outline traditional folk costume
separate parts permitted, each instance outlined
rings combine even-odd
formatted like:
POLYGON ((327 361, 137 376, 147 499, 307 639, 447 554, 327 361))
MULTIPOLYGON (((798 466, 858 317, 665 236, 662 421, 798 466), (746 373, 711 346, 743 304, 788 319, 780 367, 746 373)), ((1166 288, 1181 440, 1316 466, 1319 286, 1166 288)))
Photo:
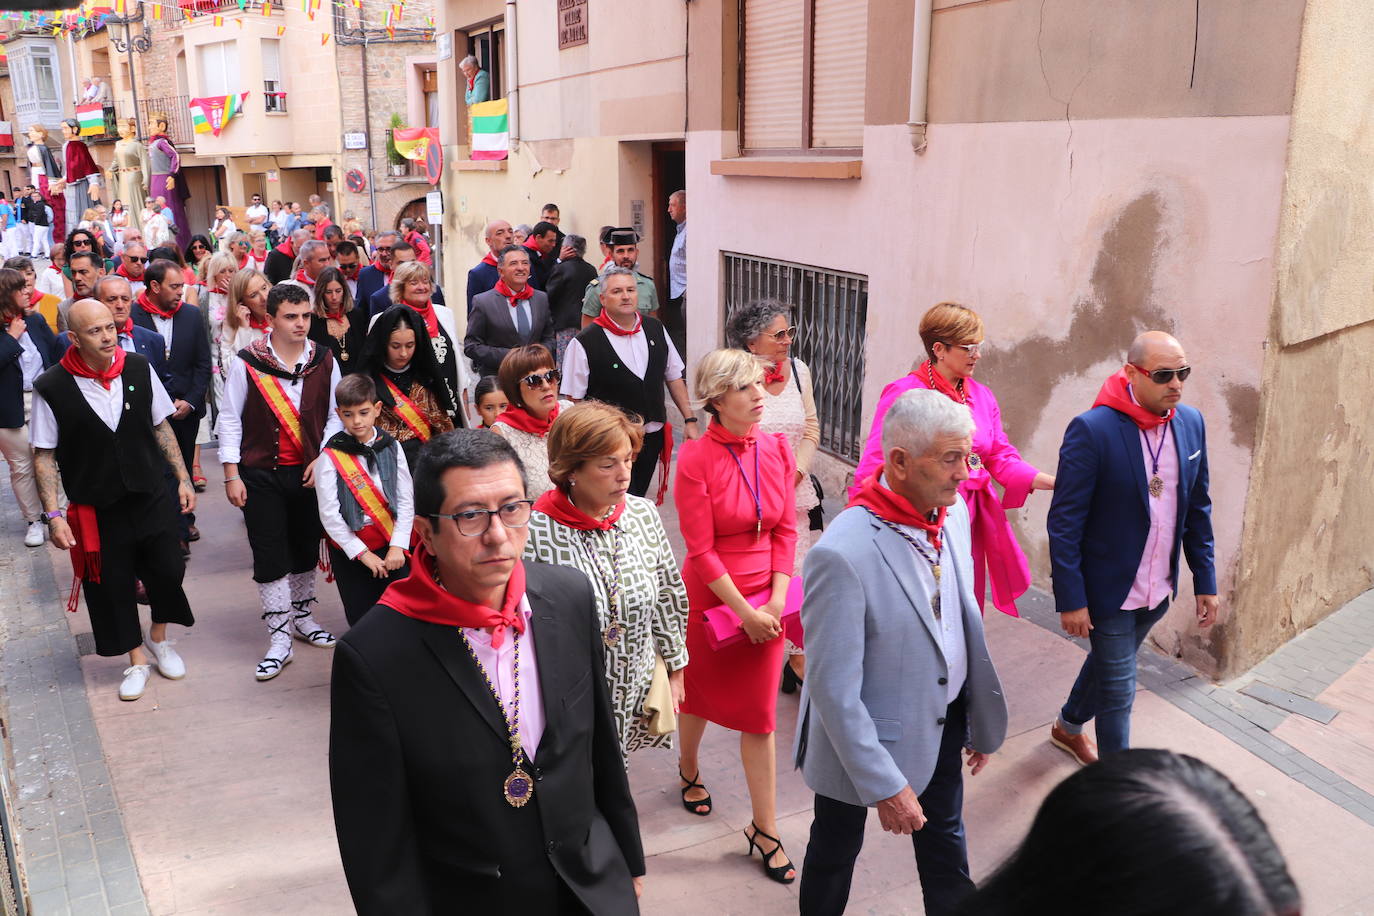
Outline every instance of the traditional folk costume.
POLYGON ((75 612, 78 591, 83 585, 98 655, 109 657, 125 654, 144 643, 135 595, 137 581, 143 581, 150 604, 152 622, 193 626, 194 618, 182 586, 185 568, 163 471, 167 463, 157 443, 154 428, 174 411, 170 398, 146 359, 117 348, 108 371, 91 370, 73 346, 59 362, 35 379, 30 429, 33 448, 54 449, 69 503, 66 515, 77 545, 70 550, 75 581, 68 609, 75 612))
POLYGON ((92 208, 93 204, 90 194, 91 188, 100 188, 101 170, 90 154, 87 144, 78 138, 64 140, 63 149, 65 168, 65 185, 64 190, 66 226, 75 227, 83 218, 86 211, 92 208))
POLYGON ((688 605, 686 592, 668 539, 656 509, 649 500, 630 496, 605 519, 595 520, 578 509, 564 493, 556 489, 546 493, 536 502, 524 558, 581 570, 592 584, 605 651, 605 666, 621 748, 627 763, 629 752, 644 747, 671 747, 671 735, 651 732, 645 704, 660 658, 667 673, 688 666, 685 630, 688 605))
POLYGON ((181 250, 185 251, 189 245, 191 233, 184 205, 190 195, 181 171, 179 155, 173 143, 165 134, 157 133, 148 138, 148 160, 151 173, 150 198, 163 197, 172 212, 176 243, 181 250), (172 179, 172 187, 168 187, 168 180, 172 179))
POLYGON ((414 514, 412 481, 407 459, 396 440, 384 431, 375 429, 372 439, 364 445, 346 431, 335 434, 327 443, 316 469, 316 491, 320 521, 328 540, 330 565, 349 624, 354 626, 378 601, 388 585, 409 575, 408 564, 379 579, 357 558, 367 550, 384 559, 389 547, 409 551, 414 514))
POLYGON ((228 370, 218 430, 220 462, 237 465, 248 495, 243 511, 253 555, 253 578, 258 587, 271 646, 257 669, 258 680, 273 679, 292 658, 291 636, 321 647, 333 646, 336 638, 314 622, 309 606, 315 600, 315 571, 319 556, 321 529, 315 491, 302 485, 305 468, 320 455, 321 443, 343 428, 335 412, 334 392, 340 376, 329 350, 306 340, 302 361, 289 369, 281 361, 269 335, 242 350, 228 370))
MULTIPOLYGON (((30 183, 39 191, 40 195, 53 212, 52 225, 40 227, 45 233, 50 228, 56 238, 65 240, 67 224, 64 199, 53 193, 49 185, 63 177, 62 169, 57 163, 51 149, 44 143, 29 143, 26 154, 30 172, 30 183)), ((28 253, 37 256, 39 224, 31 221, 32 236, 28 242, 28 253)), ((44 254, 48 251, 49 244, 44 240, 44 254)))

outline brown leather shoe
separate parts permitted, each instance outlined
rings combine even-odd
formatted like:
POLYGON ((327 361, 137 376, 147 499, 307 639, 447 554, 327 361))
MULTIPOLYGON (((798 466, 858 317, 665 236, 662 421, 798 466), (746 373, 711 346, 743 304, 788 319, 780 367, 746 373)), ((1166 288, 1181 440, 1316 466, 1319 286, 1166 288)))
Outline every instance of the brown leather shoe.
POLYGON ((1098 754, 1095 742, 1085 734, 1070 734, 1062 729, 1058 721, 1051 726, 1050 739, 1052 744, 1068 753, 1083 767, 1098 761, 1098 754))

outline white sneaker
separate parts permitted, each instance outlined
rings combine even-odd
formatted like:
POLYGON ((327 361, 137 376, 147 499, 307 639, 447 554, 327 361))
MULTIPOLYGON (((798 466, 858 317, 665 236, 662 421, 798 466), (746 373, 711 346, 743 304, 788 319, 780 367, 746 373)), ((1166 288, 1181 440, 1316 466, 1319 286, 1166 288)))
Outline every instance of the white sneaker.
POLYGON ((159 674, 165 678, 175 680, 184 678, 186 673, 184 662, 174 648, 175 640, 167 639, 159 643, 146 638, 144 644, 154 660, 153 664, 157 667, 159 674))
POLYGON ((143 694, 151 674, 151 665, 144 665, 133 665, 124 670, 124 679, 121 684, 119 692, 120 699, 126 701, 138 700, 143 694))
POLYGON ((39 547, 43 545, 47 536, 47 527, 42 520, 31 522, 28 526, 24 541, 25 547, 39 547))

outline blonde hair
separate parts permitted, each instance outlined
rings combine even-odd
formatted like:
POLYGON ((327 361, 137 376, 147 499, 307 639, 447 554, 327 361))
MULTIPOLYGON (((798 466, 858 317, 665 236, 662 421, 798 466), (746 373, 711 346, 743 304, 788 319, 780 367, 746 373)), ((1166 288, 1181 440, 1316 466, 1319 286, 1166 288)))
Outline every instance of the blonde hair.
POLYGON ((633 456, 639 453, 643 439, 643 424, 616 407, 597 401, 584 401, 560 413, 547 434, 546 442, 549 459, 549 479, 565 494, 570 493, 570 476, 586 462, 611 455, 627 443, 633 456))
POLYGON ((945 301, 938 303, 927 311, 922 318, 919 327, 919 334, 931 361, 935 361, 936 355, 933 349, 935 343, 943 343, 947 345, 980 342, 984 335, 983 321, 976 311, 959 303, 945 301))
POLYGON ((407 283, 422 277, 430 282, 432 288, 433 278, 428 265, 418 260, 404 263, 396 266, 389 289, 389 297, 392 303, 399 304, 403 302, 403 292, 407 283))
POLYGON ((213 278, 220 272, 226 269, 238 271, 238 259, 230 253, 221 251, 202 261, 199 276, 201 283, 207 287, 213 288, 213 278))
POLYGON ((694 388, 699 407, 714 416, 718 413, 712 402, 733 390, 739 389, 761 380, 765 372, 766 361, 750 352, 736 349, 723 348, 709 352, 697 365, 694 376, 694 388))
POLYGON ((232 335, 242 328, 237 310, 248 292, 249 284, 258 278, 267 286, 270 292, 271 284, 265 274, 250 266, 236 272, 230 283, 229 288, 228 302, 223 323, 226 330, 232 335))

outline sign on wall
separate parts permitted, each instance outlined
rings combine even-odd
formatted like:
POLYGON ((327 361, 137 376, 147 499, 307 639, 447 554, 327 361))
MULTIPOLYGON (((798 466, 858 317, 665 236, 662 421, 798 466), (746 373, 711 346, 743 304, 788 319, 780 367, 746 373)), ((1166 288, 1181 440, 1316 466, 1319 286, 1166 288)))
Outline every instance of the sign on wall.
POLYGON ((631 200, 631 226, 642 240, 645 234, 645 202, 642 200, 631 200))
POLYGON ((363 150, 367 148, 367 133, 362 131, 345 132, 343 136, 344 150, 363 150))
POLYGON ((559 50, 588 43, 588 0, 558 0, 559 50))

